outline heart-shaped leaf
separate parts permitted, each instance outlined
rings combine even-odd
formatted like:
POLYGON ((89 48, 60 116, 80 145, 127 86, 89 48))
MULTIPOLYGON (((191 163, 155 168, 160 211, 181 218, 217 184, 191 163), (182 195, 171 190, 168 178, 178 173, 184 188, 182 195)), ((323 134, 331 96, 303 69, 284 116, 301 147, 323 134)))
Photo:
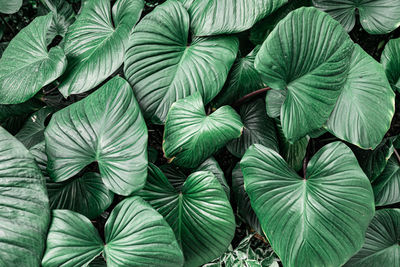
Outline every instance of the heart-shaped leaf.
POLYGON ((250 28, 259 20, 267 16, 284 4, 288 2, 288 0, 217 0, 219 1, 211 0, 180 0, 188 10, 192 23, 191 27, 194 35, 199 36, 215 35, 241 32, 250 28))
POLYGON ((139 266, 156 266, 169 267, 182 266, 183 262, 183 256, 173 232, 162 216, 140 197, 136 196, 125 199, 119 203, 111 213, 105 225, 105 245, 98 232, 87 218, 75 212, 67 210, 53 210, 53 218, 47 240, 46 252, 42 262, 43 267, 70 266, 85 266, 95 259, 98 255, 103 254, 108 266, 116 267, 139 266))
POLYGON ((239 113, 244 126, 242 134, 239 138, 231 141, 227 144, 227 149, 235 156, 241 158, 244 154, 248 147, 249 147, 253 144, 261 144, 274 150, 278 151, 278 142, 275 125, 274 121, 266 115, 265 108, 265 102, 261 99, 257 99, 257 100, 247 103, 241 106, 239 113))
POLYGON ((70 26, 65 38, 65 51, 68 61, 68 66, 65 74, 61 77, 62 81, 59 87, 60 92, 66 97, 72 94, 78 94, 90 90, 102 82, 113 73, 122 65, 127 43, 132 29, 139 19, 144 5, 143 0, 120 0, 116 1, 111 11, 110 0, 89 0, 83 6, 81 13, 75 22, 70 26))
POLYGON ((0 13, 11 14, 16 13, 21 7, 23 3, 23 0, 0 0, 0 13))
POLYGON ((97 162, 104 184, 113 192, 123 195, 127 195, 139 190, 144 186, 147 173, 147 128, 130 86, 125 80, 119 77, 115 77, 99 89, 87 97, 55 113, 45 131, 46 151, 48 158, 48 168, 51 178, 56 182, 64 181, 76 174, 86 166, 95 161, 97 162))
POLYGON ((284 266, 341 266, 355 253, 359 250, 364 242, 365 232, 374 213, 374 199, 372 189, 368 179, 362 171, 353 153, 347 146, 340 142, 335 142, 327 145, 317 152, 308 164, 305 178, 301 177, 289 167, 282 157, 275 151, 257 144, 248 149, 240 164, 244 175, 245 188, 251 200, 251 204, 259 219, 263 230, 271 245, 282 261, 284 266))
POLYGON ((40 171, 37 166, 33 157, 23 145, 0 126, 0 226, 0 266, 25 266, 30 267, 39 266, 45 245, 45 240, 47 232, 50 214, 49 215, 48 199, 44 183, 44 179, 40 171))
POLYGON ((38 17, 16 35, 10 42, 0 59, 0 104, 15 104, 24 102, 32 97, 44 86, 50 83, 59 77, 64 72, 66 65, 65 56, 63 50, 59 47, 53 47, 48 52, 46 42, 46 35, 52 22, 52 13, 47 15, 38 17))
POLYGON ((189 42, 189 15, 181 3, 177 1, 168 1, 155 8, 151 13, 144 17, 134 29, 125 58, 124 71, 125 75, 135 91, 135 95, 144 113, 145 118, 151 119, 152 122, 160 124, 164 123, 169 109, 173 102, 199 91, 207 105, 220 91, 226 79, 230 68, 235 60, 238 48, 238 40, 233 37, 195 38, 189 42))
POLYGON ((328 13, 342 24, 346 31, 350 32, 353 28, 355 24, 356 14, 359 16, 362 27, 370 34, 386 34, 396 29, 400 24, 400 2, 396 0, 313 0, 314 6, 328 13))
POLYGON ((261 47, 255 61, 255 67, 262 75, 264 82, 272 88, 286 91, 286 98, 281 108, 280 115, 283 131, 288 140, 292 142, 297 140, 312 131, 321 128, 328 118, 333 109, 340 94, 346 79, 353 46, 352 42, 339 23, 326 14, 312 7, 308 8, 303 7, 292 12, 276 26, 261 47))
POLYGON ((342 139, 365 149, 373 149, 379 144, 390 127, 392 118, 394 114, 395 95, 388 82, 384 71, 381 65, 370 56, 359 46, 355 45, 350 64, 350 69, 344 87, 335 107, 326 124, 326 128, 336 136, 342 139))
POLYGON ((171 106, 166 120, 164 134, 163 149, 165 157, 179 166, 190 168, 195 168, 201 163, 232 139, 240 137, 243 127, 240 117, 231 106, 224 106, 207 116, 205 112, 201 95, 198 92, 193 95, 177 101, 171 106))
POLYGON ((375 196, 375 202, 376 206, 381 206, 388 205, 400 202, 400 159, 394 153, 387 162, 386 166, 382 173, 376 178, 372 184, 375 196))
POLYGON ((54 110, 48 107, 44 107, 30 116, 22 128, 15 136, 15 137, 29 149, 44 140, 45 122, 47 118, 54 110))
POLYGON ((345 267, 368 267, 391 266, 399 266, 400 260, 400 246, 399 242, 400 238, 400 209, 385 209, 383 210, 378 210, 376 213, 367 230, 364 244, 360 251, 349 260, 345 265, 345 267))
POLYGON ((400 91, 400 38, 395 39, 391 39, 386 45, 382 53, 381 58, 381 63, 385 71, 388 80, 394 90, 400 91))
POLYGON ((224 253, 233 238, 235 229, 235 221, 232 209, 224 191, 221 185, 212 173, 207 171, 199 171, 191 174, 179 187, 175 187, 170 183, 165 175, 154 164, 149 164, 149 175, 145 187, 139 194, 163 215, 174 231, 178 242, 181 246, 185 259, 185 266, 199 266, 212 260, 224 253))

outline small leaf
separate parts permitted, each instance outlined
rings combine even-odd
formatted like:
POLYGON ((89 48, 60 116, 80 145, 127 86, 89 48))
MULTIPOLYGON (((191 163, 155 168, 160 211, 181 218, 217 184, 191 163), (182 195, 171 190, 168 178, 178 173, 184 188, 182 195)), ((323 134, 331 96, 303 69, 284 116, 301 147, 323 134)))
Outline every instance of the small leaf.
POLYGON ((362 27, 370 34, 386 34, 396 29, 400 24, 400 2, 396 0, 313 0, 314 5, 318 8, 328 13, 342 24, 346 31, 350 32, 353 28, 355 24, 356 14, 359 16, 362 27))
POLYGON ((52 13, 47 15, 38 17, 16 35, 10 42, 0 59, 0 104, 16 104, 24 102, 32 97, 44 86, 50 83, 59 77, 64 72, 66 65, 65 56, 63 50, 59 47, 54 47, 47 51, 46 36, 52 21, 52 13))
POLYGON ((191 174, 186 180, 180 188, 176 188, 170 183, 165 175, 155 165, 149 164, 149 174, 145 188, 139 194, 155 208, 159 212, 163 215, 174 231, 179 244, 180 244, 185 257, 185 266, 199 266, 212 260, 224 253, 233 238, 235 230, 235 221, 232 209, 224 191, 221 185, 212 173, 207 171, 199 171, 191 174))
POLYGON ((125 59, 124 70, 125 75, 135 91, 136 96, 146 119, 151 119, 152 123, 164 124, 170 106, 177 100, 200 91, 205 104, 210 102, 220 91, 226 79, 230 68, 235 60, 238 49, 238 42, 236 37, 193 38, 190 43, 189 38, 189 15, 181 3, 177 1, 168 1, 154 9, 151 13, 145 16, 135 28, 131 37, 125 59))
POLYGON ((164 135, 163 148, 165 157, 172 161, 178 166, 190 168, 194 168, 222 147, 229 141, 240 136, 243 128, 243 125, 238 114, 229 106, 224 106, 218 109, 210 115, 207 116, 205 112, 202 99, 198 92, 193 95, 179 100, 172 105, 167 117, 165 126, 164 135))
POLYGON ((385 71, 388 80, 392 87, 394 91, 396 90, 400 92, 400 38, 395 39, 391 39, 386 45, 382 53, 381 58, 381 63, 385 71))
POLYGON ((283 131, 287 139, 291 142, 296 141, 310 132, 321 128, 333 110, 347 77, 353 45, 349 37, 338 22, 334 20, 328 15, 312 7, 308 8, 303 7, 292 12, 281 21, 264 42, 255 60, 255 67, 261 74, 265 83, 272 88, 286 91, 286 98, 281 108, 280 115, 283 131))
POLYGON ((8 14, 12 14, 17 12, 21 7, 23 3, 23 0, 0 0, 0 13, 8 14))
POLYGON ((32 267, 39 266, 45 245, 45 240, 50 217, 48 204, 48 200, 43 177, 35 162, 33 157, 23 145, 0 126, 0 226, 0 266, 21 266, 32 267))
POLYGON ((282 157, 275 151, 257 144, 249 148, 240 163, 244 176, 245 188, 249 195, 251 204, 272 247, 282 261, 284 266, 341 266, 355 253, 359 250, 364 242, 365 232, 374 213, 374 199, 372 189, 368 179, 362 171, 354 155, 348 147, 339 141, 327 145, 317 152, 308 164, 305 178, 301 177, 289 167, 282 157))
POLYGON ((235 33, 244 31, 250 28, 259 20, 267 16, 284 4, 288 2, 288 0, 220 0, 216 1, 212 0, 205 0, 201 1, 197 0, 180 0, 188 10, 192 23, 192 30, 195 36, 203 36, 235 33))
POLYGON ((122 65, 125 52, 130 33, 133 27, 139 19, 144 5, 143 0, 119 0, 115 2, 111 13, 110 0, 88 0, 83 6, 82 11, 75 22, 70 26, 65 38, 65 51, 68 61, 68 66, 66 71, 61 78, 61 83, 59 87, 60 92, 66 97, 72 94, 82 93, 91 89, 98 85, 111 75, 122 65))
POLYGON ((339 97, 335 107, 326 124, 326 128, 336 136, 342 139, 365 149, 373 149, 379 144, 390 127, 392 118, 394 114, 395 95, 392 90, 388 82, 382 66, 377 62, 356 44, 350 63, 350 69, 343 89, 339 97))
POLYGON ((46 151, 49 158, 48 167, 50 177, 56 182, 64 181, 70 178, 91 163, 97 161, 102 179, 107 188, 118 194, 127 195, 139 190, 144 186, 147 173, 147 128, 130 86, 125 80, 119 77, 115 77, 99 89, 87 97, 55 113, 45 131, 46 151))
POLYGON ((364 244, 360 251, 349 260, 345 265, 345 267, 368 267, 391 266, 398 266, 400 262, 400 246, 399 242, 400 238, 400 209, 385 209, 377 211, 367 230, 364 244))
POLYGON ((265 109, 265 103, 261 98, 256 100, 245 104, 240 107, 239 113, 244 126, 242 134, 239 138, 231 141, 227 144, 228 151, 232 153, 235 157, 241 158, 244 154, 248 147, 249 147, 253 144, 261 144, 274 150, 278 151, 278 140, 276 134, 276 130, 275 125, 273 119, 269 118, 266 114, 265 109))
POLYGON ((400 163, 395 154, 393 154, 387 162, 386 166, 382 173, 376 178, 372 184, 374 192, 375 198, 375 202, 376 206, 381 206, 388 205, 400 202, 400 163))

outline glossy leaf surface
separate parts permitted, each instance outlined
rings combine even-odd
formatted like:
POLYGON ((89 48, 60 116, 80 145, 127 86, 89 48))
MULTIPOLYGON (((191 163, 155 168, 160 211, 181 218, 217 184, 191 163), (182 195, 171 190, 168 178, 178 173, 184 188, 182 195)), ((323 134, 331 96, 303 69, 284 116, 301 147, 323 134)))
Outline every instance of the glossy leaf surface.
POLYGON ((369 34, 386 34, 396 29, 400 24, 400 2, 396 0, 313 0, 314 5, 320 9, 327 12, 334 18, 339 21, 348 32, 352 30, 355 24, 356 14, 358 14, 362 26, 369 34))
POLYGON ((278 153, 270 149, 256 144, 248 149, 240 164, 244 175, 245 188, 249 195, 252 205, 260 221, 265 234, 274 250, 280 258, 284 266, 339 266, 343 264, 355 253, 359 250, 364 242, 365 232, 374 213, 374 201, 372 189, 368 179, 362 171, 354 155, 348 147, 339 141, 327 145, 317 152, 309 162, 306 171, 305 178, 300 177, 296 172, 292 170, 278 153))
POLYGON ((54 47, 47 51, 46 35, 52 22, 52 13, 38 17, 16 35, 10 42, 0 59, 0 104, 16 104, 24 102, 32 97, 44 86, 50 83, 59 77, 64 72, 66 65, 65 56, 63 50, 59 47, 54 47))
POLYGON ((400 236, 400 209, 385 209, 377 211, 367 230, 364 244, 360 251, 349 260, 345 265, 345 267, 370 267, 393 266, 400 266, 400 246, 399 242, 400 236))
POLYGON ((381 63, 385 71, 388 80, 394 90, 400 90, 400 38, 395 39, 391 39, 386 45, 382 53, 381 58, 381 63))
POLYGON ((145 188, 139 194, 154 207, 159 212, 163 215, 174 231, 178 242, 181 247, 185 257, 185 266, 199 266, 212 260, 221 255, 226 249, 230 243, 234 235, 235 227, 235 221, 232 209, 224 191, 221 185, 212 173, 207 171, 199 171, 191 174, 179 188, 174 187, 168 180, 168 178, 154 165, 150 164, 149 175, 145 188))
POLYGON ((376 178, 372 184, 374 190, 375 200, 375 205, 380 206, 388 205, 400 202, 400 163, 398 159, 394 153, 388 161, 386 166, 382 173, 376 178))
POLYGON ((151 13, 144 17, 134 29, 125 58, 124 73, 135 91, 135 95, 144 113, 145 118, 150 119, 153 123, 164 124, 170 106, 176 101, 197 92, 201 93, 205 104, 211 101, 220 91, 226 79, 230 68, 235 60, 238 49, 238 40, 233 37, 193 38, 189 44, 189 15, 181 3, 177 1, 169 1, 155 8, 151 13))
POLYGON ((195 36, 203 36, 225 34, 235 33, 244 31, 252 27, 260 19, 267 16, 284 4, 289 0, 221 0, 217 1, 211 0, 205 0, 201 1, 197 0, 180 0, 188 10, 192 23, 192 30, 195 36))
POLYGON ((23 1, 24 0, 0 0, 0 13, 11 14, 15 13, 16 12, 21 8, 23 1))
POLYGON ((365 149, 373 149, 379 144, 390 127, 392 118, 394 114, 395 95, 392 90, 388 82, 382 66, 370 56, 359 46, 355 45, 350 64, 350 69, 344 87, 335 107, 326 124, 326 128, 336 136, 342 139, 365 149))
POLYGON ((163 146, 164 156, 176 165, 189 168, 195 168, 206 159, 223 146, 229 141, 240 136, 243 128, 243 125, 238 114, 229 106, 224 106, 207 116, 205 112, 202 99, 200 93, 185 98, 174 103, 169 111, 165 125, 163 146))
POLYGON ((281 108, 280 115, 283 131, 288 140, 292 142, 304 136, 311 131, 321 128, 328 118, 334 107, 345 82, 349 66, 348 66, 353 48, 352 42, 339 23, 326 14, 314 8, 301 8, 292 12, 280 22, 268 37, 261 47, 255 61, 255 67, 262 75, 264 82, 272 88, 286 91, 286 98, 281 108))
POLYGON ((0 224, 0 266, 23 266, 32 267, 39 266, 44 249, 50 214, 49 213, 48 200, 43 177, 35 162, 33 157, 24 146, 4 129, 0 127, 0 224))
POLYGON ((65 38, 65 51, 68 61, 68 66, 65 74, 61 77, 60 92, 66 97, 72 94, 78 94, 90 90, 102 82, 113 73, 122 65, 125 52, 130 33, 133 27, 139 19, 144 5, 143 0, 117 0, 111 10, 110 0, 89 0, 83 6, 82 10, 76 21, 70 26, 65 38))
POLYGON ((98 163, 99 168, 103 182, 113 192, 123 195, 128 195, 141 189, 144 185, 147 173, 147 128, 141 114, 131 88, 127 82, 119 77, 115 77, 99 89, 84 99, 69 106, 55 113, 45 131, 46 151, 48 157, 48 168, 50 176, 56 182, 64 181, 76 174, 86 166, 95 161, 98 163))

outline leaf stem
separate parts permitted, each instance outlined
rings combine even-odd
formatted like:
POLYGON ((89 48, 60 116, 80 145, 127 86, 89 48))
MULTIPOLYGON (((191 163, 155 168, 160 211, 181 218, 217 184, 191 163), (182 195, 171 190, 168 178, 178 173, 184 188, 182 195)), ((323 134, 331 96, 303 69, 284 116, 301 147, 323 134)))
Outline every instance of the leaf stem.
POLYGON ((244 96, 238 100, 232 105, 235 107, 237 107, 243 104, 243 103, 256 96, 266 92, 271 89, 270 87, 266 87, 252 92, 244 96))

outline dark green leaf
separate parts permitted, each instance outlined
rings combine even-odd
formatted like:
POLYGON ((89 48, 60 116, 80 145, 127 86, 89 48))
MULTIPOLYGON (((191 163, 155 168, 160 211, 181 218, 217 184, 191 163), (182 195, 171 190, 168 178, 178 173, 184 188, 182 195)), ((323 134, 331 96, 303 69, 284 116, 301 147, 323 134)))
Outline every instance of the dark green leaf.
POLYGON ((381 56, 381 62, 386 74, 388 80, 394 90, 400 91, 400 38, 389 40, 384 49, 381 56))
POLYGON ((382 173, 376 178, 372 184, 374 192, 375 198, 375 205, 380 206, 388 205, 400 202, 400 163, 395 154, 393 154, 387 162, 386 166, 382 173))

